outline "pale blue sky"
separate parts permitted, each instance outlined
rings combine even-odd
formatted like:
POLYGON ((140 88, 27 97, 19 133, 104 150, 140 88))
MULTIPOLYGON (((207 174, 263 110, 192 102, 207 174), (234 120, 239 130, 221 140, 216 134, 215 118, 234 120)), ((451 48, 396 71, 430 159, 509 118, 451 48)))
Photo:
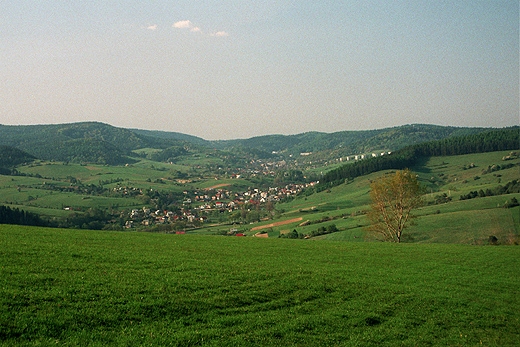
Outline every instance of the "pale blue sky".
POLYGON ((292 134, 310 131, 362 130, 417 123, 463 126, 485 126, 500 127, 519 124, 519 1, 440 1, 342 1, 336 0, 302 1, 215 1, 41 1, 9 0, 0 2, 0 124, 41 124, 86 121, 99 121, 122 127, 174 131, 215 139, 243 138, 266 134, 292 134))

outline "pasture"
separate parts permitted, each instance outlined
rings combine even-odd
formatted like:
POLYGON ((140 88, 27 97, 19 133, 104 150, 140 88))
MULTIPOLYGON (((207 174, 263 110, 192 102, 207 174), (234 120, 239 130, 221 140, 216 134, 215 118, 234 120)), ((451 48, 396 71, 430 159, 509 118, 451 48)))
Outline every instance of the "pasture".
POLYGON ((464 245, 363 243, 184 235, 66 230, 0 225, 0 346, 88 345, 213 346, 472 346, 515 346, 520 339, 520 248, 515 246, 488 246, 480 247, 464 245))

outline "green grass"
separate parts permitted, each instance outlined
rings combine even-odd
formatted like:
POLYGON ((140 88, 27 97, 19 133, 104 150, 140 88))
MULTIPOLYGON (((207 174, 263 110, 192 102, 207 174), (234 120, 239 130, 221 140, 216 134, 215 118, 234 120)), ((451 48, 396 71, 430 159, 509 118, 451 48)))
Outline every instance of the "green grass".
POLYGON ((480 247, 457 245, 361 243, 156 234, 100 232, 20 227, 0 225, 0 344, 7 346, 87 345, 258 346, 515 346, 520 339, 520 298, 520 247, 480 247))

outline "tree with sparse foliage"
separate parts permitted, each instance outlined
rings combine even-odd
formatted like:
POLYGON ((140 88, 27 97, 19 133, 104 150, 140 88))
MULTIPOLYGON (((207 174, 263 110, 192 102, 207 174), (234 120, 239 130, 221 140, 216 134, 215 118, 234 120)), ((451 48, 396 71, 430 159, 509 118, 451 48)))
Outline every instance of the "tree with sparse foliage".
POLYGON ((408 226, 410 221, 413 217, 412 211, 422 205, 422 196, 423 190, 417 179, 417 175, 408 169, 398 171, 393 174, 382 177, 372 182, 370 194, 372 201, 371 209, 367 215, 371 223, 369 229, 380 239, 384 241, 401 242, 403 230, 408 226))

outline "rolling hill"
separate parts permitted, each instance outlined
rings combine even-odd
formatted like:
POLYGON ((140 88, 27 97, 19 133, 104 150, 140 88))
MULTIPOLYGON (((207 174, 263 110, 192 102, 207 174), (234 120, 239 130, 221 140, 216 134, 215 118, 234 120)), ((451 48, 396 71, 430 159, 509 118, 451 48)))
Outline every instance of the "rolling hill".
MULTIPOLYGON (((413 144, 464 135, 475 134, 492 128, 464 128, 417 124, 376 130, 356 131, 343 131, 332 133, 309 132, 295 135, 269 135, 236 140, 210 141, 194 136, 173 132, 118 128, 107 124, 96 122, 83 122, 66 124, 13 126, 0 125, 0 145, 15 147, 43 160, 49 160, 119 165, 131 162, 128 157, 135 156, 134 150, 146 148, 161 150, 189 146, 192 154, 198 151, 207 153, 201 148, 221 150, 231 156, 258 158, 279 158, 287 160, 302 153, 311 153, 317 158, 333 158, 360 153, 382 150, 394 151, 413 144)), ((170 158, 166 153, 160 157, 170 158)))

